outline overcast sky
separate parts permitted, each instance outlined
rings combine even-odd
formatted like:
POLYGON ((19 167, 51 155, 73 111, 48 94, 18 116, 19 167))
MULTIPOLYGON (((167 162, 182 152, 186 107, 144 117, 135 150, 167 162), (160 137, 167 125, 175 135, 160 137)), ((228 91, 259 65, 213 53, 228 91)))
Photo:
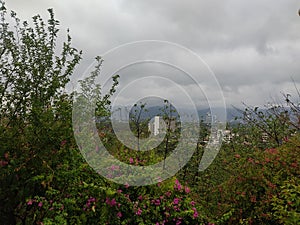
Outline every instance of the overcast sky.
MULTIPOLYGON (((239 105, 244 102, 250 105, 262 105, 273 99, 277 101, 281 99, 281 93, 289 93, 296 95, 292 77, 300 89, 300 19, 298 12, 300 5, 299 0, 254 0, 250 1, 234 0, 188 0, 184 1, 174 0, 108 0, 9 0, 6 4, 8 9, 14 9, 22 20, 30 20, 31 15, 40 14, 47 20, 48 16, 46 9, 50 7, 54 9, 56 17, 61 23, 62 30, 70 29, 75 47, 84 50, 83 60, 76 72, 79 76, 92 62, 94 56, 102 54, 122 44, 135 41, 146 40, 160 40, 173 42, 186 47, 198 54, 212 70, 221 86, 227 105, 239 105)), ((147 70, 151 70, 150 66, 138 67, 131 66, 123 70, 124 76, 129 77, 129 71, 136 78, 147 70)), ((177 72, 177 77, 173 79, 192 91, 192 84, 177 72)), ((157 93, 173 90, 163 83, 156 86, 157 93)), ((206 86, 204 91, 206 95, 214 96, 215 87, 206 86)), ((157 75, 158 71, 166 73, 175 72, 170 69, 154 68, 152 74, 157 75)), ((133 51, 128 54, 135 54, 133 51)), ((135 90, 132 94, 137 94, 135 90)))

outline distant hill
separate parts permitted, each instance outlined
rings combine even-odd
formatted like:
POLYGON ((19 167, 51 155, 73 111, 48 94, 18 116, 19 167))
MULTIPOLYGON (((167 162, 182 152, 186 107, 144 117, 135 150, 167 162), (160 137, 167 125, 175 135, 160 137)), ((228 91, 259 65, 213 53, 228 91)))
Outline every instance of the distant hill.
MULTIPOLYGON (((138 107, 132 107, 130 110, 130 107, 117 107, 117 109, 113 111, 113 118, 116 120, 122 120, 126 121, 128 118, 128 113, 131 113, 131 115, 138 115, 140 108, 138 107)), ((165 114, 163 111, 163 107, 159 106, 152 106, 150 107, 145 107, 142 112, 141 115, 141 119, 147 119, 152 118, 155 116, 161 116, 165 114)), ((236 118, 240 118, 242 115, 240 111, 234 108, 227 108, 226 111, 226 121, 229 122, 233 122, 236 118)), ((180 110, 184 113, 181 116, 181 120, 186 121, 193 120, 193 113, 191 110, 187 109, 182 109, 180 110)), ((205 120, 208 113, 211 113, 211 111, 208 107, 204 109, 197 109, 200 120, 205 120)), ((214 108, 214 112, 217 119, 222 118, 223 110, 224 109, 218 108, 214 108)), ((178 117, 178 112, 174 109, 171 114, 176 117, 177 115, 178 117)), ((167 111, 168 113, 168 108, 167 111)))

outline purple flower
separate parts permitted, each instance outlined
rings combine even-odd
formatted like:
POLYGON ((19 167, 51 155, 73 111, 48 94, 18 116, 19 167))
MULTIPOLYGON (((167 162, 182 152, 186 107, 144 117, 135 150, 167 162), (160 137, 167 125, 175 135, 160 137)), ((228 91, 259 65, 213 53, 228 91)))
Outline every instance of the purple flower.
POLYGON ((179 199, 177 198, 176 197, 173 201, 173 202, 176 206, 179 202, 179 199))
POLYGON ((186 186, 185 187, 185 191, 186 193, 190 193, 190 188, 186 186))
POLYGON ((157 206, 161 205, 160 204, 160 200, 158 199, 156 199, 154 204, 157 206))
POLYGON ((136 213, 136 215, 141 215, 142 211, 139 207, 136 213))
POLYGON ((198 213, 196 209, 197 208, 192 208, 192 209, 194 212, 193 217, 196 218, 198 217, 198 213))
POLYGON ((111 201, 111 206, 115 206, 117 202, 115 201, 117 200, 113 199, 111 201))
POLYGON ((180 183, 176 178, 175 182, 174 189, 181 190, 181 184, 180 183))

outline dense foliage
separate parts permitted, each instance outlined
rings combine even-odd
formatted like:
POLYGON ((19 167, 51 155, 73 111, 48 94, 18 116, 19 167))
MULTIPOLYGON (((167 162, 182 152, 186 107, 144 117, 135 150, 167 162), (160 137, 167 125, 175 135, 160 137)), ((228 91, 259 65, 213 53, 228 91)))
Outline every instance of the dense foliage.
MULTIPOLYGON (((133 187, 112 183, 98 175, 84 160, 74 140, 72 126, 72 94, 67 94, 64 89, 81 57, 81 52, 72 46, 71 38, 68 34, 60 52, 57 43, 58 27, 59 23, 54 17, 53 11, 49 10, 50 18, 46 24, 40 16, 34 16, 32 25, 26 22, 21 24, 15 13, 8 14, 3 3, 1 8, 0 41, 0 203, 0 224, 296 224, 300 219, 300 187, 299 160, 300 140, 298 119, 300 119, 299 107, 287 98, 290 111, 280 105, 266 112, 249 107, 245 111, 245 123, 229 128, 235 134, 230 142, 224 144, 214 163, 204 172, 198 172, 198 165, 202 155, 204 143, 209 127, 202 121, 200 125, 203 131, 200 135, 196 151, 188 165, 173 178, 151 186, 133 187), (261 137, 266 134, 267 140, 261 137)), ((113 134, 110 124, 100 123, 98 127, 101 139, 112 154, 117 158, 129 164, 146 165, 165 159, 176 143, 174 139, 180 130, 168 130, 167 139, 155 150, 147 153, 132 151, 121 145, 113 134)), ((118 76, 113 77, 113 86, 107 95, 102 94, 100 85, 95 85, 95 77, 101 72, 102 60, 97 57, 97 64, 90 77, 80 82, 84 91, 93 90, 92 94, 97 97, 96 116, 104 118, 109 114, 110 99, 118 85, 118 76)), ((132 128, 138 136, 144 136, 145 124, 139 125, 138 118, 134 116, 132 128)), ((108 168, 113 173, 118 173, 119 167, 110 164, 108 168)))

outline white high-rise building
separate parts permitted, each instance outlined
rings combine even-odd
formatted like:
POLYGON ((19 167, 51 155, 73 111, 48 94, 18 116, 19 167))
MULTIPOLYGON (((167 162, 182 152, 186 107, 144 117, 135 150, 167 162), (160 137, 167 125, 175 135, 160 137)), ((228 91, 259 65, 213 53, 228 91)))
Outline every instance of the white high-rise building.
POLYGON ((158 116, 155 116, 154 119, 153 129, 153 133, 155 136, 159 134, 160 130, 160 119, 162 119, 158 116))
POLYGON ((165 123, 161 116, 156 116, 149 122, 148 127, 150 132, 155 136, 159 134, 164 131, 165 131, 165 123))

